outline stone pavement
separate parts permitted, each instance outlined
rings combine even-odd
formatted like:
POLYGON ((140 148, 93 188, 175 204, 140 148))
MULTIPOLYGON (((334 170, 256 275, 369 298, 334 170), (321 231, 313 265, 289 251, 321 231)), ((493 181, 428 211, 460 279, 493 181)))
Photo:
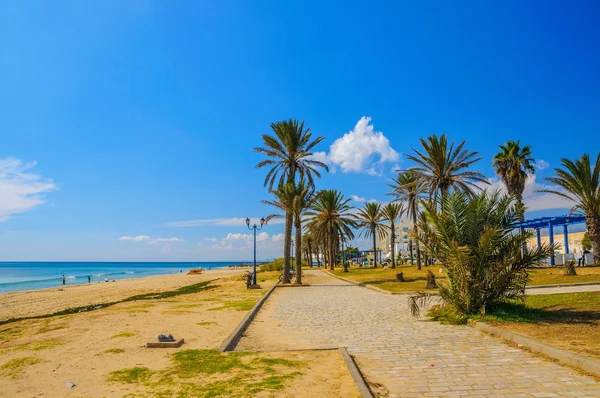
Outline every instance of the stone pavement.
POLYGON ((274 350, 345 346, 355 358, 364 375, 382 396, 403 397, 477 396, 482 397, 554 397, 559 396, 600 397, 600 383, 571 369, 542 359, 524 351, 509 346, 496 339, 467 326, 449 326, 422 319, 414 319, 409 315, 406 296, 386 295, 344 282, 318 271, 305 271, 306 278, 311 287, 293 287, 276 289, 238 345, 238 350, 274 350))
POLYGON ((596 285, 591 285, 569 286, 554 287, 532 288, 526 288, 526 294, 529 295, 554 294, 561 293, 566 293, 589 292, 595 292, 600 291, 600 284, 596 285))

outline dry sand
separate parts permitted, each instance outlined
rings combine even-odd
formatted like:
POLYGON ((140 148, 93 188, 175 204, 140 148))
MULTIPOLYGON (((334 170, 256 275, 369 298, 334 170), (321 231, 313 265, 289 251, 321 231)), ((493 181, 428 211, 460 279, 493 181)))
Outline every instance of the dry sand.
POLYGON ((199 275, 176 274, 117 280, 116 282, 97 282, 89 284, 69 285, 39 290, 5 293, 0 295, 0 320, 49 314, 69 308, 118 301, 134 295, 140 294, 173 290, 179 287, 219 278, 230 277, 243 274, 247 270, 237 269, 207 271, 199 275))
MULTIPOLYGON (((0 326, 0 397, 120 397, 130 394, 152 397, 157 392, 145 385, 106 381, 112 371, 139 366, 159 372, 173 368, 172 353, 192 349, 216 349, 242 319, 253 304, 274 281, 262 281, 263 290, 245 290, 243 277, 238 277, 216 281, 214 288, 196 293, 158 300, 145 300, 123 303, 94 311, 44 319, 26 320, 0 326), (145 343, 153 340, 156 333, 172 333, 176 338, 185 337, 185 344, 179 349, 146 349, 145 343), (6 365, 23 358, 32 358, 34 363, 19 369, 7 369, 6 365), (73 389, 64 385, 68 380, 76 384, 73 389), (114 349, 124 350, 119 353, 104 353, 114 349)), ((60 291, 54 288, 36 292, 10 293, 1 298, 5 303, 11 302, 19 316, 52 312, 59 309, 103 301, 112 301, 135 294, 168 289, 233 273, 219 274, 215 271, 201 276, 178 275, 142 278, 97 285, 73 286, 60 291), (19 298, 25 302, 19 306, 19 298)), ((298 397, 357 397, 358 393, 338 351, 286 353, 256 353, 263 358, 300 359, 306 363, 299 376, 285 382, 285 388, 274 392, 262 391, 255 396, 298 397)), ((200 384, 205 383, 204 376, 189 381, 200 384)))

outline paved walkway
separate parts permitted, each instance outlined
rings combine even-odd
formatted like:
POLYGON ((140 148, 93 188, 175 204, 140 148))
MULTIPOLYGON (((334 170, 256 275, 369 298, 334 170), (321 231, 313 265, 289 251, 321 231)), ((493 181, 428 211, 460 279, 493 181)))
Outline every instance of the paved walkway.
POLYGON ((596 285, 591 285, 569 286, 554 287, 532 288, 526 288, 526 294, 531 295, 551 294, 564 293, 590 292, 595 292, 600 291, 600 284, 596 285))
POLYGON ((382 294, 357 286, 352 285, 318 271, 305 271, 310 287, 294 287, 277 289, 269 299, 238 345, 239 350, 277 350, 345 346, 356 359, 362 371, 381 396, 400 397, 472 396, 499 397, 550 397, 561 396, 600 397, 600 383, 571 369, 541 359, 524 351, 512 347, 467 326, 447 326, 431 321, 414 319, 409 315, 406 297, 382 294))

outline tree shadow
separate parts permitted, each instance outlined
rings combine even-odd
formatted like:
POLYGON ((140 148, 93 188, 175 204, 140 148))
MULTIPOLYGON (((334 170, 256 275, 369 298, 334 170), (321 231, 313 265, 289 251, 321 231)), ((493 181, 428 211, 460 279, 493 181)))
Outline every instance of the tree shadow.
POLYGON ((503 322, 534 323, 567 324, 583 324, 594 325, 600 322, 600 310, 585 310, 567 307, 552 309, 542 309, 529 307, 522 303, 510 302, 500 302, 491 307, 486 315, 482 320, 487 320, 503 322))

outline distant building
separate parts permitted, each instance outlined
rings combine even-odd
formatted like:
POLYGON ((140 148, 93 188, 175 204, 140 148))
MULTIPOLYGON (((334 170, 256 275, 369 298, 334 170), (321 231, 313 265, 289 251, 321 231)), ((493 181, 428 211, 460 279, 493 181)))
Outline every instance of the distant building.
MULTIPOLYGON (((395 238, 395 249, 396 257, 401 250, 408 254, 409 231, 411 231, 413 227, 413 222, 407 218, 402 218, 395 222, 396 237, 395 238)), ((383 260, 391 258, 391 237, 389 231, 389 226, 386 226, 386 236, 382 239, 377 239, 377 249, 382 251, 383 260)))

